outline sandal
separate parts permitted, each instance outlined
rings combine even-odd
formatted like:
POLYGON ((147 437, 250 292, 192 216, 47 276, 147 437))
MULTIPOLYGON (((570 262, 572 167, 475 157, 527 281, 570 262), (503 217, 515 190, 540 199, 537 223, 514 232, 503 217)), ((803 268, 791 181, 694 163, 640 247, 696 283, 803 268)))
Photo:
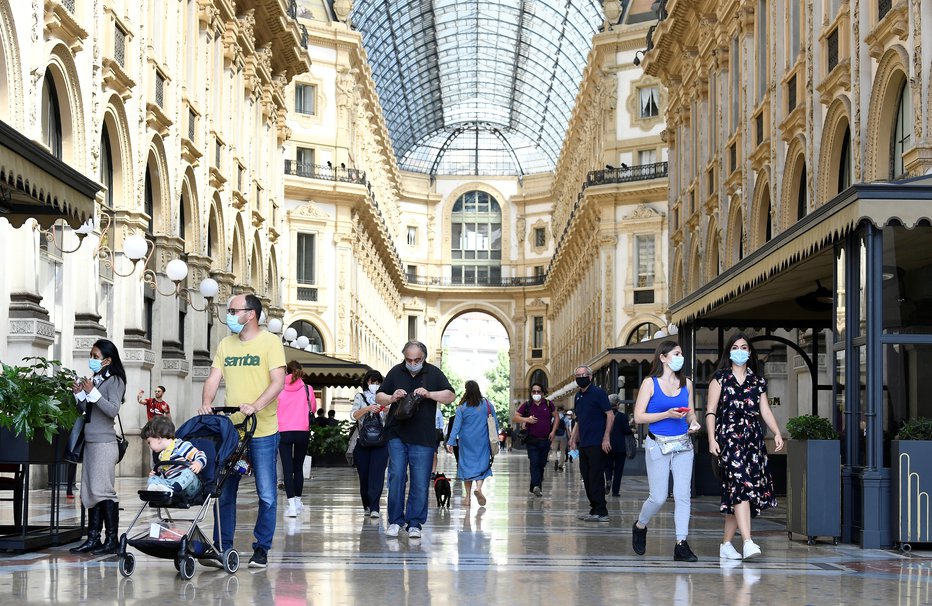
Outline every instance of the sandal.
POLYGON ((484 494, 482 493, 477 489, 478 490, 475 490, 473 494, 474 494, 477 500, 480 507, 485 506, 487 501, 487 500, 484 494))

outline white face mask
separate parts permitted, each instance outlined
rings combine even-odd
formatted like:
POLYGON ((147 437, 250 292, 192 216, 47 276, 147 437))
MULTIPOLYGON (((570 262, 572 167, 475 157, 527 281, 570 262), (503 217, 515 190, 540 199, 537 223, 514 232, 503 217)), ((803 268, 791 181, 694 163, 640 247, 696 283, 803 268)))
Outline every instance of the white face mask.
POLYGON ((375 394, 378 390, 380 386, 380 384, 376 383, 372 384, 368 384, 368 391, 373 394, 375 394))
POLYGON ((539 402, 541 400, 542 396, 541 394, 532 394, 532 398, 535 402, 539 402))

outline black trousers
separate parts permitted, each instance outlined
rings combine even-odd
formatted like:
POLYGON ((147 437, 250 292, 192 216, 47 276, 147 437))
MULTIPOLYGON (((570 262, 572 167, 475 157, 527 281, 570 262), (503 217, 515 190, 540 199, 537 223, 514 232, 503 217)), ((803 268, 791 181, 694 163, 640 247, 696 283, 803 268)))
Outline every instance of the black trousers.
POLYGON ((286 431, 280 433, 279 454, 282 463, 283 481, 288 499, 302 496, 304 480, 303 473, 303 463, 307 455, 309 439, 309 431, 286 431))
POLYGON ((353 454, 354 462, 359 476, 360 494, 363 507, 375 511, 380 511, 380 501, 384 486, 386 469, 388 464, 389 456, 387 445, 376 447, 366 448, 357 444, 353 454))
POLYGON ((608 516, 604 482, 605 454, 600 446, 579 447, 579 459, 580 469, 587 497, 590 504, 590 515, 608 516))
POLYGON ((620 494, 620 486, 627 457, 625 448, 623 446, 618 449, 613 448, 611 452, 605 456, 605 483, 611 485, 611 491, 614 496, 620 494))

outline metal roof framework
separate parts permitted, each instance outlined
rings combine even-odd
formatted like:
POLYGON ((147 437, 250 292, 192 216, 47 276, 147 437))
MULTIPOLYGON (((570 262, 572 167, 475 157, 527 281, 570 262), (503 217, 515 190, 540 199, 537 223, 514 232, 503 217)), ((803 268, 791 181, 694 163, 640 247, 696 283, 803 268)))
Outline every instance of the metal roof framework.
POLYGON ((594 35, 602 22, 600 3, 595 0, 370 0, 354 3, 353 24, 361 32, 400 168, 429 174, 518 175, 554 170, 594 35))

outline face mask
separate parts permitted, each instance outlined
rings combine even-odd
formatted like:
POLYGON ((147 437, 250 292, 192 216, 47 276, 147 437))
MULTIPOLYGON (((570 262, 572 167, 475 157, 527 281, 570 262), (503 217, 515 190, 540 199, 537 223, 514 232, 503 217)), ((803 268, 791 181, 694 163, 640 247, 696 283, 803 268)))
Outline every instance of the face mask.
POLYGON ((380 384, 376 383, 374 384, 370 384, 368 385, 368 389, 370 393, 375 394, 378 390, 380 386, 380 384))
POLYGON ((669 360, 668 364, 671 370, 675 372, 679 372, 682 368, 686 359, 682 356, 672 355, 669 360))
POLYGON ((239 334, 243 329, 244 325, 239 323, 237 316, 232 314, 227 313, 226 323, 230 331, 235 334, 239 334))
POLYGON ((532 394, 532 398, 535 402, 539 402, 541 400, 542 396, 541 394, 532 394))
POLYGON ((748 361, 750 357, 750 352, 746 350, 734 349, 730 351, 730 358, 733 363, 737 365, 741 366, 745 365, 748 361))
POLYGON ((419 373, 423 367, 423 363, 411 364, 405 363, 405 367, 410 373, 415 374, 419 373))
POLYGON ((591 377, 585 376, 583 377, 576 377, 575 381, 579 388, 585 388, 589 386, 591 382, 591 377))
POLYGON ((96 374, 99 373, 103 365, 101 360, 91 358, 89 361, 89 367, 92 372, 96 374))

